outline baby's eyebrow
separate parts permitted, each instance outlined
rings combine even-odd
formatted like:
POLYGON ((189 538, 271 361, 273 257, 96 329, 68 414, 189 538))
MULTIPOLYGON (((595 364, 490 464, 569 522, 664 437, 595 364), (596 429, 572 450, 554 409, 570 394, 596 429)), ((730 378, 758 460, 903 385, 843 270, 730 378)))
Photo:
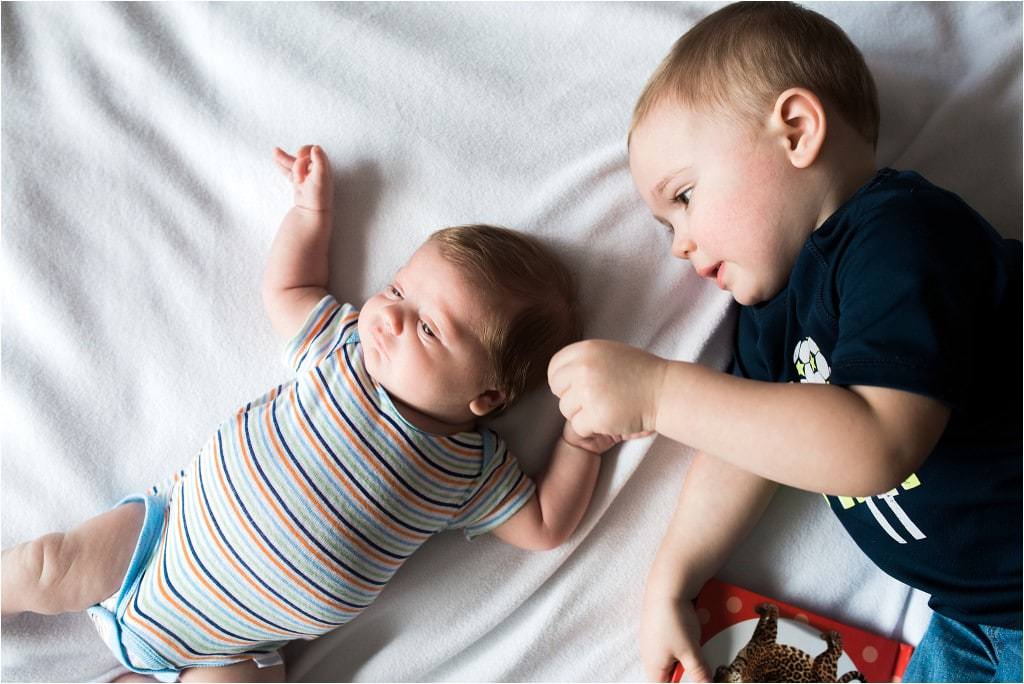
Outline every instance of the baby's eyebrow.
POLYGON ((672 178, 681 173, 689 170, 690 167, 686 166, 669 171, 663 178, 654 188, 654 194, 660 196, 666 186, 672 178))

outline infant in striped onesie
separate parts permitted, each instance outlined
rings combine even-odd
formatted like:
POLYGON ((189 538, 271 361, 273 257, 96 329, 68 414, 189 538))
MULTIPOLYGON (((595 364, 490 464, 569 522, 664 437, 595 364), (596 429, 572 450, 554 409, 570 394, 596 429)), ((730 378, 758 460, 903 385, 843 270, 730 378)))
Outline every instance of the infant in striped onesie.
POLYGON ((287 340, 285 359, 294 377, 245 405, 223 423, 186 469, 144 493, 126 497, 110 510, 67 532, 47 535, 2 551, 2 608, 5 615, 25 611, 53 614, 87 609, 103 638, 133 679, 143 675, 164 681, 284 681, 280 647, 293 639, 312 639, 352 620, 373 601, 404 561, 436 532, 461 528, 468 538, 488 532, 526 550, 557 547, 574 531, 589 503, 599 468, 598 455, 626 436, 579 437, 566 423, 543 475, 535 482, 521 471, 505 442, 476 419, 508 406, 529 389, 544 383, 550 356, 579 337, 572 278, 559 261, 534 239, 503 228, 481 225, 449 227, 433 233, 386 286, 357 309, 327 294, 333 186, 328 158, 318 146, 303 146, 294 157, 277 148, 274 158, 293 186, 294 202, 275 237, 264 278, 263 297, 272 326, 287 340))

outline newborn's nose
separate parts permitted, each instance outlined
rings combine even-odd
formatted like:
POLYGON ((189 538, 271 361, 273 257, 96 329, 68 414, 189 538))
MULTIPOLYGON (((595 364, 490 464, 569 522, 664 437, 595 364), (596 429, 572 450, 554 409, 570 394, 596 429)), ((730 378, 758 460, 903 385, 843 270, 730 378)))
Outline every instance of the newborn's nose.
POLYGON ((384 308, 382 317, 385 325, 385 331, 396 336, 401 334, 403 327, 403 318, 402 313, 398 306, 389 306, 384 308))

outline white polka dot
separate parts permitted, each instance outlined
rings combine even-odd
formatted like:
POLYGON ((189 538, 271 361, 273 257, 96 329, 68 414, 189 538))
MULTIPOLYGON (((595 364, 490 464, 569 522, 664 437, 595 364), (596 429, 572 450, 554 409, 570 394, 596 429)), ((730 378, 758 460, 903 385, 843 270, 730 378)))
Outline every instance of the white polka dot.
POLYGON ((711 614, 709 610, 705 608, 697 609, 697 617, 701 625, 706 625, 710 622, 711 614))
POLYGON ((728 598, 725 604, 726 608, 729 612, 734 614, 739 612, 743 606, 742 601, 737 597, 733 596, 728 598))
POLYGON ((879 655, 877 649, 872 646, 866 646, 862 652, 862 657, 865 661, 869 663, 873 663, 877 661, 879 655))

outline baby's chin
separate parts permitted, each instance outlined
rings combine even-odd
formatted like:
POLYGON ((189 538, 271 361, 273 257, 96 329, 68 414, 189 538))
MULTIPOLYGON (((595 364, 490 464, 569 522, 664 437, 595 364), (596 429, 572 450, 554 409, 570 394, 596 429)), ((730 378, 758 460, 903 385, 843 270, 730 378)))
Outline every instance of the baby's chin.
POLYGON ((741 284, 733 289, 728 290, 735 301, 742 306, 753 306, 767 302, 774 298, 782 290, 785 283, 781 286, 774 286, 764 287, 757 289, 745 287, 741 284))

